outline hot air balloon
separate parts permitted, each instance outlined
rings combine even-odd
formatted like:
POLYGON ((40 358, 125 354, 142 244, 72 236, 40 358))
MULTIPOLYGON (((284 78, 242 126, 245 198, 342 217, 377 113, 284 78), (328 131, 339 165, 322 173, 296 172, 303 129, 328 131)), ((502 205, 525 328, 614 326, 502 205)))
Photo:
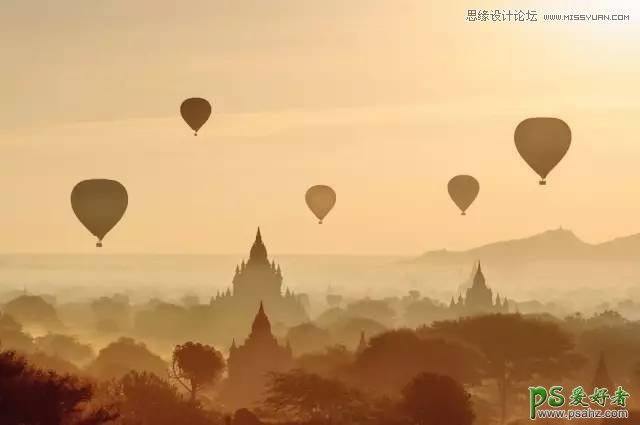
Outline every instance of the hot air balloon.
POLYGON ((451 198, 461 211, 461 215, 466 215, 466 211, 476 198, 479 192, 480 187, 478 182, 474 177, 467 175, 457 175, 448 182, 448 191, 451 198))
POLYGON ((556 118, 530 118, 523 121, 517 126, 514 136, 515 143, 518 151, 527 164, 541 177, 539 185, 545 185, 547 175, 560 161, 564 157, 570 146, 571 142, 571 131, 568 125, 560 119, 556 118))
POLYGON ((182 102, 180 109, 181 114, 184 120, 194 131, 196 136, 200 128, 206 123, 210 116, 212 109, 210 104, 206 99, 200 98, 189 98, 182 102))
POLYGON ((324 185, 315 185, 308 189, 305 196, 306 203, 310 209, 319 220, 319 224, 322 224, 323 220, 336 203, 336 193, 331 187, 324 185))
POLYGON ((124 186, 117 181, 104 179, 92 179, 82 181, 73 188, 71 195, 71 203, 73 211, 82 224, 98 239, 96 246, 101 247, 103 238, 119 221, 126 210, 128 203, 128 195, 124 186))

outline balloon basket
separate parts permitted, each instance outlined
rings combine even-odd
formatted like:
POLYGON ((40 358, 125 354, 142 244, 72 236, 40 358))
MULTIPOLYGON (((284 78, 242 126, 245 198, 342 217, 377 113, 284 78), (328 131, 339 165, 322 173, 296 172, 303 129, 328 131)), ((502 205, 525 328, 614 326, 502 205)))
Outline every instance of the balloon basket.
POLYGON ((96 247, 101 248, 103 246, 101 241, 99 241, 96 243, 96 247))
POLYGON ((542 179, 544 180, 540 180, 539 182, 539 185, 546 185, 546 180, 542 179))
POLYGON ((466 212, 462 212, 461 214, 462 216, 466 216, 466 212))
POLYGON ((324 221, 320 220, 319 219, 318 224, 323 224, 323 222, 324 221))

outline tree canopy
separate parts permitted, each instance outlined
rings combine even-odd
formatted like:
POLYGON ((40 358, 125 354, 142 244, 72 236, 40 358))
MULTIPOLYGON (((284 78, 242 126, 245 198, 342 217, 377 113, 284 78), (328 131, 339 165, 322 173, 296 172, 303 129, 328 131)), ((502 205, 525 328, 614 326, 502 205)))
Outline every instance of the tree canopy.
POLYGON ((184 344, 176 346, 173 352, 172 365, 172 377, 174 378, 189 391, 192 401, 196 399, 198 390, 207 385, 212 384, 219 380, 225 368, 225 360, 221 353, 211 346, 205 345, 198 343, 188 342, 184 344))

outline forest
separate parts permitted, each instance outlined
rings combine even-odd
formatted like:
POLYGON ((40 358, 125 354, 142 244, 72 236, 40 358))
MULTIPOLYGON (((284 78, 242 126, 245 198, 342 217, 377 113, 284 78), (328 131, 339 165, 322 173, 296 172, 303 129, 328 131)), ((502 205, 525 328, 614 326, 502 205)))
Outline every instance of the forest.
POLYGON ((630 393, 627 409, 637 408, 634 396, 640 389, 640 322, 629 320, 612 309, 586 317, 579 313, 560 318, 547 314, 500 313, 445 317, 446 308, 414 292, 398 299, 361 299, 346 304, 332 296, 332 305, 314 319, 290 327, 270 322, 268 308, 260 308, 244 338, 233 337, 232 345, 220 342, 229 335, 220 331, 221 320, 209 306, 187 296, 180 305, 151 300, 145 305, 131 305, 124 295, 104 296, 82 305, 54 305, 45 297, 23 294, 6 303, 0 316, 0 424, 111 424, 115 425, 236 424, 280 423, 285 424, 516 424, 528 422, 529 386, 608 387, 611 395, 619 385, 630 393), (404 326, 396 326, 399 314, 403 317, 404 326), (255 369, 256 362, 266 363, 265 367, 255 369), (283 352, 284 361, 274 359, 283 352))

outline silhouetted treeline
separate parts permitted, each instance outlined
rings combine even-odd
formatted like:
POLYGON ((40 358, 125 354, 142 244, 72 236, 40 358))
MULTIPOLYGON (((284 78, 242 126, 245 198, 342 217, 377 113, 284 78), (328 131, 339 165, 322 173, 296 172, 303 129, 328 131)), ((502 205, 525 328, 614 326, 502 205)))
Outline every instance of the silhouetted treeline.
MULTIPOLYGON (((180 335, 185 327, 198 327, 186 335, 205 335, 209 322, 193 323, 177 319, 202 314, 207 309, 193 298, 178 306, 155 300, 146 307, 132 306, 124 296, 102 297, 76 310, 78 317, 88 314, 95 319, 80 326, 66 320, 50 299, 22 298, 0 313, 1 375, 2 424, 85 424, 146 425, 282 423, 299 424, 404 424, 447 423, 499 424, 527 420, 528 395, 518 390, 533 385, 587 386, 598 380, 624 386, 632 394, 640 390, 640 322, 631 321, 610 309, 588 316, 577 313, 561 319, 549 314, 491 314, 457 318, 444 316, 420 321, 420 308, 424 305, 429 312, 447 308, 414 293, 404 299, 364 300, 331 307, 312 321, 286 327, 276 323, 272 329, 280 347, 290 349, 294 359, 288 367, 265 376, 244 377, 246 388, 262 385, 259 397, 238 410, 237 404, 229 404, 227 363, 230 342, 219 344, 180 335), (415 316, 416 326, 401 327, 401 305, 415 316), (56 318, 52 325, 36 319, 41 308, 45 317, 56 318), (170 313, 158 322, 156 333, 154 311, 170 313), (434 399, 442 409, 427 408, 434 399), (141 322, 146 323, 148 334, 139 330, 141 322), (441 417, 446 405, 451 412, 441 417)), ((638 403, 631 396, 630 408, 638 409, 638 403)))

